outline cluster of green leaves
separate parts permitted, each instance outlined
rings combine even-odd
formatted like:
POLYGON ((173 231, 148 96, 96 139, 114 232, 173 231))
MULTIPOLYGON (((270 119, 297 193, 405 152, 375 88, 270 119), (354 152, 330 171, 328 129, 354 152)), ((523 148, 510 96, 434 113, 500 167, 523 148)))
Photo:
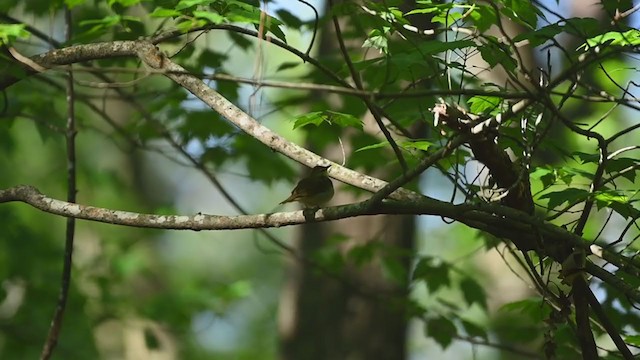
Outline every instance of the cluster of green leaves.
POLYGON ((262 24, 266 30, 270 32, 282 41, 286 42, 286 38, 284 33, 281 28, 283 22, 276 18, 261 12, 259 8, 252 4, 241 1, 233 0, 180 0, 174 7, 166 8, 161 6, 157 7, 151 12, 150 16, 158 18, 170 18, 176 21, 176 29, 186 32, 192 29, 201 27, 212 24, 234 23, 243 24, 253 24, 257 28, 262 24))
MULTIPOLYGON (((258 267, 264 281, 276 283, 263 268, 279 269, 274 264, 264 265, 272 258, 262 257, 247 264, 240 261, 234 266, 245 271, 227 279, 207 271, 189 268, 162 258, 162 248, 157 241, 158 232, 83 223, 77 226, 75 265, 63 328, 55 354, 61 358, 100 358, 98 329, 114 321, 126 326, 131 318, 145 318, 163 326, 179 344, 179 356, 192 359, 244 355, 246 359, 267 357, 275 352, 275 324, 267 319, 272 310, 264 312, 259 325, 248 324, 237 352, 231 355, 204 347, 193 327, 195 317, 205 313, 225 314, 250 297, 262 296, 248 279, 258 267)), ((78 172, 79 202, 111 208, 153 213, 177 213, 169 190, 155 174, 148 180, 140 170, 141 149, 152 149, 169 134, 184 149, 199 148, 191 153, 206 166, 214 167, 246 159, 250 176, 258 180, 271 181, 295 175, 291 166, 267 151, 254 139, 238 135, 238 130, 223 118, 194 105, 185 91, 157 78, 133 88, 122 87, 112 93, 145 105, 123 120, 108 122, 98 111, 124 109, 123 103, 91 103, 105 94, 82 85, 97 79, 80 71, 76 75, 76 103, 78 135, 78 172)), ((24 294, 16 308, 2 314, 0 358, 38 358, 47 334, 60 289, 64 238, 64 220, 40 214, 18 204, 2 206, 0 223, 5 230, 1 240, 0 277, 6 285, 0 297, 1 302, 20 293, 24 294)), ((0 115, 0 167, 14 170, 3 172, 0 182, 2 188, 28 183, 57 198, 65 199, 65 115, 64 76, 55 70, 40 78, 28 77, 23 70, 25 79, 7 89, 0 115)), ((173 6, 166 2, 112 1, 106 2, 67 1, 73 12, 74 44, 120 39, 135 39, 154 35, 148 30, 162 20, 141 15, 141 11, 151 12, 161 6, 173 6)), ((209 69, 223 74, 229 61, 223 48, 196 50, 190 46, 179 52, 173 59, 201 73, 209 69)), ((61 11, 63 2, 19 2, 8 1, 0 3, 0 11, 15 18, 35 20, 28 25, 50 32, 50 25, 44 25, 37 16, 61 11)), ((23 54, 30 55, 33 50, 23 42, 28 41, 44 51, 55 46, 30 33, 26 24, 0 24, 1 45, 15 46, 23 54)), ((236 1, 218 2, 227 23, 255 25, 260 13, 257 4, 236 1)), ((136 59, 106 59, 90 65, 114 81, 128 81, 138 77, 112 73, 108 69, 117 66, 135 69, 136 59)), ((160 27, 168 31, 176 29, 173 25, 193 20, 198 9, 205 8, 212 14, 218 13, 203 2, 181 2, 183 15, 160 27)), ((221 82, 215 87, 231 100, 238 100, 239 85, 233 82, 221 82)), ((152 332, 145 332, 148 348, 161 350, 165 344, 152 332)), ((2 76, 20 72, 4 66, 6 55, 2 55, 2 76)), ((281 35, 279 22, 273 17, 271 33, 281 35)), ((270 309, 275 305, 265 301, 262 306, 270 309)), ((193 26, 203 26, 199 19, 193 26)))
MULTIPOLYGON (((583 40, 579 51, 566 53, 568 64, 575 64, 588 48, 600 45, 630 47, 636 44, 637 31, 624 29, 609 31, 593 18, 567 18, 551 23, 540 10, 527 1, 500 1, 495 5, 478 3, 417 1, 416 9, 404 12, 392 2, 379 3, 369 2, 367 16, 359 21, 369 33, 362 46, 376 50, 379 54, 354 60, 354 65, 365 81, 368 90, 382 92, 407 91, 398 85, 403 83, 422 84, 453 90, 477 84, 465 71, 466 54, 478 51, 490 68, 501 68, 514 77, 518 75, 515 44, 525 40, 535 47, 548 46, 562 36, 571 35, 583 40), (450 29, 454 27, 474 27, 480 36, 477 42, 463 38, 416 39, 402 27, 412 24, 407 17, 418 14, 430 14, 433 20, 450 29), (524 32, 507 41, 483 33, 496 23, 499 16, 523 26, 524 32), (453 81, 445 84, 443 74, 451 74, 453 81), (408 41, 398 41, 398 34, 406 37, 408 41)), ((626 220, 638 218, 635 185, 638 159, 618 157, 607 160, 602 181, 607 182, 595 192, 589 190, 600 157, 584 151, 594 151, 593 146, 576 145, 573 153, 565 146, 560 146, 557 151, 546 141, 541 147, 555 156, 569 155, 563 163, 543 163, 530 169, 537 203, 557 211, 565 211, 590 199, 594 200, 598 209, 610 209, 626 220), (624 179, 628 181, 622 189, 616 179, 624 179)), ((427 311, 417 304, 407 304, 413 316, 426 319, 427 333, 445 348, 458 336, 465 334, 485 339, 488 332, 496 333, 507 342, 530 343, 534 341, 542 342, 545 331, 545 346, 567 358, 579 356, 572 344, 576 339, 567 321, 545 328, 541 323, 551 324, 559 316, 539 298, 509 304, 504 307, 504 318, 513 318, 513 313, 524 315, 521 323, 497 320, 495 327, 481 326, 479 331, 457 316, 461 302, 451 305, 448 311, 427 311)), ((520 119, 507 119, 499 131, 498 145, 503 149, 511 148, 518 155, 525 153, 547 124, 548 113, 535 109, 526 111, 523 116, 529 117, 528 128, 520 129, 520 119)), ((444 262, 431 259, 421 259, 414 273, 414 281, 420 279, 416 274, 423 274, 425 283, 430 291, 451 287, 461 291, 468 306, 473 304, 471 293, 475 294, 477 301, 486 300, 486 293, 471 291, 481 286, 449 282, 450 267, 444 262)), ((507 109, 511 102, 504 95, 509 92, 502 86, 484 83, 485 89, 495 89, 495 94, 464 97, 471 113, 483 116, 497 115, 507 109)), ((417 101, 410 98, 398 98, 385 103, 385 108, 397 123, 408 127, 426 120, 420 115, 425 103, 434 104, 427 95, 417 101)), ((347 163, 351 166, 372 169, 371 158, 380 158, 388 154, 388 142, 369 138, 362 144, 351 134, 349 138, 356 149, 347 163), (368 159, 358 158, 366 153, 368 159)), ((346 255, 329 245, 321 253, 322 264, 341 270, 349 260, 357 262, 374 257, 375 246, 370 245, 354 248, 346 255)), ((335 125, 322 106, 314 103, 320 109, 298 117, 294 127, 309 124, 319 127, 335 125)), ((427 151, 440 140, 438 136, 417 140, 398 141, 398 145, 405 150, 427 151)), ((412 278, 398 263, 379 253, 386 273, 399 280, 412 278)), ((342 119, 358 118, 361 111, 348 100, 337 108, 331 103, 332 113, 339 113, 342 119)), ((443 161, 452 164, 463 164, 472 158, 471 154, 461 152, 443 161)), ((624 311, 615 310, 620 317, 617 323, 621 328, 633 322, 624 311)), ((348 73, 344 64, 323 61, 341 74, 348 73)), ((351 4, 333 10, 335 15, 343 15, 355 9, 351 4)), ((311 81, 327 81, 321 73, 313 72, 306 77, 311 81)), ((358 130, 358 123, 344 121, 343 126, 358 130)), ((574 135, 563 134, 569 139, 575 139, 574 135)), ((594 221, 593 228, 598 228, 600 222, 594 221)), ((448 170, 456 167, 444 166, 448 170)), ((467 185, 471 191, 474 185, 467 185)))
POLYGON ((31 35, 25 28, 25 24, 0 24, 0 45, 9 46, 15 41, 20 38, 26 39, 31 35))
POLYGON ((589 190, 589 184, 593 181, 595 168, 600 162, 600 157, 596 154, 592 154, 581 152, 575 152, 572 157, 578 162, 581 167, 567 165, 559 167, 548 166, 536 168, 531 175, 531 179, 539 181, 541 186, 539 200, 549 199, 547 205, 550 209, 560 210, 561 206, 565 204, 570 207, 590 199, 594 200, 599 209, 608 208, 614 211, 626 219, 634 219, 640 217, 640 211, 637 207, 637 190, 633 188, 623 188, 611 186, 615 184, 612 179, 622 178, 635 185, 638 169, 639 159, 627 157, 618 157, 607 160, 604 170, 603 181, 611 185, 605 185, 593 192, 589 190))
POLYGON ((424 305, 423 300, 389 298, 390 303, 398 302, 403 304, 405 315, 423 320, 426 337, 431 337, 446 350, 453 341, 464 336, 488 341, 489 333, 485 325, 480 325, 478 321, 465 314, 475 305, 482 311, 487 311, 487 295, 483 286, 475 277, 451 263, 434 256, 420 256, 415 258, 410 250, 387 246, 381 241, 373 239, 363 244, 352 246, 345 252, 341 247, 350 239, 346 236, 334 234, 323 247, 316 251, 313 258, 317 265, 336 275, 342 274, 349 266, 362 267, 380 264, 383 276, 400 287, 409 287, 420 297, 421 289, 427 289, 429 305, 424 305), (410 257, 415 263, 409 270, 403 263, 410 257))

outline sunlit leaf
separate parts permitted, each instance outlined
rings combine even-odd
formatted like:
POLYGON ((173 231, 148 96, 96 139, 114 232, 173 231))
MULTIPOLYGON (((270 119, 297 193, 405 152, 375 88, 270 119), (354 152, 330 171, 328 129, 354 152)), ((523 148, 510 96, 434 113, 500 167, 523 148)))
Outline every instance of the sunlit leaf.
POLYGON ((175 5, 175 10, 179 11, 194 7, 201 5, 209 5, 215 1, 216 0, 180 0, 176 6, 175 5))
POLYGON ((159 18, 166 17, 176 17, 181 15, 182 13, 176 10, 172 9, 168 9, 160 7, 158 7, 154 9, 154 11, 150 14, 148 14, 152 17, 161 17, 159 18))
POLYGON ((500 97, 496 96, 473 96, 467 101, 470 106, 470 112, 474 114, 486 114, 484 113, 492 114, 500 110, 500 107, 504 100, 500 97))
POLYGON ((384 32, 377 29, 373 29, 369 34, 369 35, 362 45, 363 47, 372 48, 376 49, 382 53, 387 54, 388 52, 388 37, 387 39, 388 29, 384 32))
POLYGON ((632 29, 624 32, 615 31, 606 33, 587 39, 585 43, 578 48, 594 47, 608 43, 612 46, 636 46, 640 44, 640 30, 636 29, 632 29))
POLYGON ((30 33, 25 29, 25 24, 0 24, 0 45, 11 45, 16 39, 21 38, 25 39, 29 37, 30 33))
POLYGON ((205 11, 201 11, 195 10, 197 11, 193 11, 193 15, 198 18, 202 18, 208 20, 210 23, 215 24, 220 24, 224 22, 225 22, 225 17, 224 17, 219 14, 214 12, 205 11))

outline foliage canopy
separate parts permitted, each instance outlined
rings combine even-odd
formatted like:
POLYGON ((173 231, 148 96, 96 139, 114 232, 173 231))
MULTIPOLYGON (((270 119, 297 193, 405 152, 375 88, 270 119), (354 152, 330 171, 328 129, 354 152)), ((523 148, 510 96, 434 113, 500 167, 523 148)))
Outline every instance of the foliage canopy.
MULTIPOLYGON (((466 247, 446 256, 414 249, 391 248, 375 239, 343 251, 344 236, 335 233, 321 250, 306 262, 339 279, 349 266, 380 265, 387 277, 412 291, 411 296, 385 299, 424 328, 419 338, 430 338, 446 350, 456 341, 480 344, 525 356, 540 356, 522 349, 540 349, 547 358, 630 357, 640 345, 638 307, 640 300, 638 173, 640 168, 637 79, 640 31, 629 24, 637 9, 628 2, 601 0, 593 17, 566 17, 544 2, 517 0, 477 1, 366 1, 333 3, 323 12, 302 1, 284 8, 270 1, 200 0, 22 1, 0 3, 1 86, 4 96, 0 125, 1 203, 0 271, 5 295, 0 307, 3 358, 34 358, 46 338, 53 347, 58 335, 46 335, 63 262, 61 238, 77 240, 65 320, 56 353, 60 358, 106 358, 114 349, 104 339, 114 328, 138 330, 147 352, 166 352, 181 358, 250 358, 275 356, 275 326, 269 312, 275 309, 278 272, 262 270, 279 263, 261 253, 234 258, 227 270, 243 275, 227 278, 209 274, 204 265, 178 263, 180 254, 164 254, 158 232, 147 228, 194 230, 258 229, 254 235, 295 260, 290 247, 266 228, 379 214, 433 215, 466 227, 446 226, 448 237, 466 247), (295 180, 294 164, 288 158, 310 167, 331 162, 330 176, 361 196, 363 201, 314 211, 262 214, 263 202, 277 203, 278 182, 295 180), (190 214, 178 208, 158 169, 148 170, 159 157, 203 175, 238 216, 190 214), (257 295, 269 310, 254 312, 232 349, 209 349, 193 325, 207 317, 217 319, 257 295), (533 290, 495 309, 492 297, 500 297, 480 261, 454 262, 470 249, 500 255, 533 290), (240 171, 250 179, 248 196, 218 176, 240 171), (424 174, 443 189, 436 200, 412 181, 424 174), (59 222, 59 216, 111 224, 86 223, 59 222), (317 51, 323 42, 334 42, 336 51, 317 51), (269 290, 256 286, 268 278, 269 290), (394 173, 383 181, 373 176, 394 173)), ((446 247, 432 238, 429 247, 446 247)))

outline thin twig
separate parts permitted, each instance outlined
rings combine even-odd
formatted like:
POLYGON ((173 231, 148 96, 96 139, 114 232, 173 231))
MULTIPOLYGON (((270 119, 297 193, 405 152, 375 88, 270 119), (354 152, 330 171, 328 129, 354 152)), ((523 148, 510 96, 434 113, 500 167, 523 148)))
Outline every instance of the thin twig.
POLYGON ((317 33, 318 28, 319 16, 317 9, 311 4, 308 2, 303 0, 299 0, 297 1, 306 5, 312 9, 314 13, 314 29, 313 31, 311 40, 306 52, 306 56, 310 56, 311 51, 313 47, 317 33))
MULTIPOLYGON (((74 243, 75 229, 75 218, 69 216, 66 220, 66 225, 64 257, 59 297, 49 332, 45 341, 41 356, 41 360, 46 360, 51 357, 58 341, 65 312, 71 281, 72 260, 74 243)), ((66 134, 67 160, 67 202, 71 203, 75 203, 77 190, 76 183, 76 150, 75 143, 76 131, 74 86, 73 73, 70 68, 68 72, 66 89, 67 99, 67 117, 66 134)), ((68 42, 72 38, 72 23, 71 10, 67 7, 64 12, 65 16, 65 37, 68 42)))

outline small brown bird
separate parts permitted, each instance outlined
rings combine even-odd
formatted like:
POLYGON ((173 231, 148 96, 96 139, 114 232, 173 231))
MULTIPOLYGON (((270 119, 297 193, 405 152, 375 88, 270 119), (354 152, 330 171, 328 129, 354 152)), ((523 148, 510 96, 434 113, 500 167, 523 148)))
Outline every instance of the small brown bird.
POLYGON ((334 190, 332 182, 328 176, 327 171, 330 167, 330 165, 326 166, 317 166, 313 168, 309 176, 299 181, 297 185, 293 190, 288 198, 281 202, 280 204, 297 201, 301 203, 307 208, 317 207, 331 200, 334 194, 334 190))

